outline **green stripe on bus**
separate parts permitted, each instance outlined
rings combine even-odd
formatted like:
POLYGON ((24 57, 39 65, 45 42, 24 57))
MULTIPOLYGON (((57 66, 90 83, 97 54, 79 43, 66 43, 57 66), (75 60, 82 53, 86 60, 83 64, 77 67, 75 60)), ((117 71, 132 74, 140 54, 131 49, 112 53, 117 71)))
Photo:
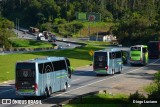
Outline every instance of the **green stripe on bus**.
POLYGON ((34 90, 23 89, 19 89, 20 92, 34 92, 34 90))
POLYGON ((96 70, 96 72, 106 72, 106 70, 96 70))
POLYGON ((55 77, 57 78, 63 78, 67 76, 68 75, 64 75, 60 76, 55 77))

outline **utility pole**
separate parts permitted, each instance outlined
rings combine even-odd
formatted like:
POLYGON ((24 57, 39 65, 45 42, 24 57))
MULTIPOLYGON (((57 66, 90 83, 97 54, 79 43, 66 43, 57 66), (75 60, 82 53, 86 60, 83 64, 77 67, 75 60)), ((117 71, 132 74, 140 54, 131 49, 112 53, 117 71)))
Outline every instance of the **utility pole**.
POLYGON ((16 24, 17 36, 19 38, 18 32, 19 30, 19 20, 20 19, 16 18, 16 24))

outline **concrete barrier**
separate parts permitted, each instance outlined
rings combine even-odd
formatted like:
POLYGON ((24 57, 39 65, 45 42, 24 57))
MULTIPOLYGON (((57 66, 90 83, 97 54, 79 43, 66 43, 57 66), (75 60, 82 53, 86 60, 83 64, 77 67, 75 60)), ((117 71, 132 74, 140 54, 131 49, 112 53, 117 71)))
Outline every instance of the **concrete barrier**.
POLYGON ((80 45, 82 45, 82 47, 87 45, 84 43, 76 42, 68 41, 58 40, 56 41, 62 42, 75 44, 80 45))

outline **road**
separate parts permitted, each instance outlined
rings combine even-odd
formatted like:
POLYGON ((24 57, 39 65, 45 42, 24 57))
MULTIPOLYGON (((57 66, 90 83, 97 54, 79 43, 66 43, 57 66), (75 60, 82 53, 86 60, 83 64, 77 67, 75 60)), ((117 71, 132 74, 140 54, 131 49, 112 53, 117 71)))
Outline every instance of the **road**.
MULTIPOLYGON (((49 107, 57 103, 62 103, 67 99, 73 98, 80 95, 95 91, 102 90, 106 90, 109 92, 116 92, 116 90, 120 90, 121 92, 128 93, 135 91, 134 92, 137 90, 133 88, 139 88, 137 84, 141 85, 145 85, 145 81, 144 83, 143 80, 149 81, 147 83, 153 79, 153 73, 157 72, 157 70, 159 70, 160 63, 160 59, 150 59, 149 62, 150 63, 146 66, 134 66, 126 65, 125 64, 124 69, 121 74, 116 74, 113 76, 99 76, 97 77, 95 73, 92 71, 92 67, 90 66, 82 67, 77 69, 72 75, 72 86, 65 92, 57 92, 52 94, 52 96, 46 99, 38 98, 30 98, 33 99, 37 99, 41 100, 43 104, 47 104, 44 106, 49 107), (131 80, 133 79, 134 81, 131 80), (126 86, 128 87, 123 87, 126 86)), ((14 84, 12 81, 11 83, 5 84, 1 84, 0 87, 0 99, 19 99, 24 100, 23 98, 15 95, 15 91, 14 84)), ((40 107, 43 105, 18 105, 14 104, 16 105, 0 105, 2 107, 22 107, 20 106, 29 107, 40 107)))
MULTIPOLYGON (((68 43, 61 41, 63 42, 56 41, 57 46, 61 46, 63 50, 66 49, 70 49, 80 46, 82 46, 77 44, 68 43)), ((15 29, 14 28, 14 32, 18 35, 19 38, 26 39, 36 40, 36 36, 26 33, 24 35, 23 31, 19 31, 15 29)), ((21 53, 27 53, 30 51, 2 51, 4 52, 0 52, 0 55, 12 54, 21 53)), ((50 50, 37 50, 31 51, 29 52, 33 52, 48 51, 53 51, 58 49, 52 49, 50 50)), ((43 41, 41 42, 47 42, 47 40, 43 41)))

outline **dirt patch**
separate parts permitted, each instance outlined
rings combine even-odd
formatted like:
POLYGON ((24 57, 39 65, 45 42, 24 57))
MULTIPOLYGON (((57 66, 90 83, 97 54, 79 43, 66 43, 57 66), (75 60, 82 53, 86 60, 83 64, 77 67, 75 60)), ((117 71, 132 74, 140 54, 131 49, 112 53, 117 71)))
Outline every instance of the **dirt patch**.
POLYGON ((153 82, 153 80, 154 74, 158 71, 150 70, 146 70, 146 72, 144 73, 129 73, 124 75, 125 79, 124 77, 123 80, 119 80, 118 84, 116 83, 112 83, 112 87, 111 89, 107 89, 107 92, 114 93, 121 93, 129 95, 132 93, 132 94, 136 92, 138 89, 138 91, 146 96, 147 96, 147 94, 144 90, 144 87, 148 85, 152 82, 153 82))

